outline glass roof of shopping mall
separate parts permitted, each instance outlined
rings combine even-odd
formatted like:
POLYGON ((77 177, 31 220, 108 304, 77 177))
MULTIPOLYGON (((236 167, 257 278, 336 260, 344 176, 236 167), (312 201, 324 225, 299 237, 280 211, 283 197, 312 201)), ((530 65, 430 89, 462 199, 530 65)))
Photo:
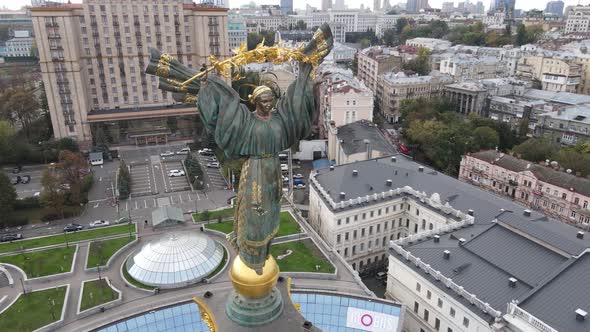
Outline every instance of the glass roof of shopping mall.
POLYGON ((156 310, 127 319, 95 331, 97 332, 189 332, 209 332, 209 329, 202 319, 200 313, 198 306, 192 301, 187 303, 181 304, 166 308, 156 310))
MULTIPOLYGON (((402 324, 401 319, 401 306, 395 303, 379 299, 364 298, 335 293, 314 291, 312 292, 291 292, 291 298, 294 304, 298 304, 302 315, 315 326, 326 332, 385 331, 399 331, 402 324)), ((201 318, 199 308, 195 302, 190 302, 152 311, 111 324, 96 331, 97 332, 189 332, 210 332, 201 318)))
POLYGON ((169 233, 158 239, 147 244, 134 256, 127 261, 126 268, 132 277, 143 284, 163 288, 172 288, 186 286, 200 281, 216 269, 223 259, 224 249, 222 245, 202 233, 190 232, 169 233))
POLYGON ((397 304, 379 299, 361 298, 352 297, 338 294, 324 293, 301 293, 291 292, 292 303, 299 304, 301 313, 306 319, 325 332, 360 331, 399 331, 398 326, 401 326, 400 318, 401 314, 401 307, 397 304))

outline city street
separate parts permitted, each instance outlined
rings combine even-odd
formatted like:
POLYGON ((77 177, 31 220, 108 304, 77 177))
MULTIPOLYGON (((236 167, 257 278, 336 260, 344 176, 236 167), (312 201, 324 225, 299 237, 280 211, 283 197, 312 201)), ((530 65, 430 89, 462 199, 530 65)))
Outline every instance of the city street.
POLYGON ((221 175, 220 168, 207 167, 207 163, 214 162, 216 160, 214 156, 204 156, 197 154, 197 158, 205 175, 206 185, 209 190, 216 190, 223 189, 227 187, 227 183, 224 177, 221 175))
POLYGON ((37 192, 41 192, 42 187, 41 184, 41 178, 44 165, 35 165, 31 166, 23 166, 21 171, 18 173, 12 173, 12 167, 3 169, 10 179, 15 179, 18 175, 22 178, 25 176, 30 176, 30 182, 26 184, 20 183, 16 184, 15 188, 17 192, 18 198, 24 198, 33 196, 37 192))

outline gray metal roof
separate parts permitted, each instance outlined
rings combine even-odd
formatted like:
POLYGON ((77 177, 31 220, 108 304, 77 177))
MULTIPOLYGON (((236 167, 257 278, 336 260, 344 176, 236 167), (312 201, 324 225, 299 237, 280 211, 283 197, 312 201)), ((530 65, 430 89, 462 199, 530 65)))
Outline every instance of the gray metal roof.
POLYGON ((348 155, 359 153, 367 150, 366 142, 370 143, 370 148, 375 151, 387 152, 392 154, 396 152, 393 146, 381 133, 378 127, 366 121, 362 121, 362 120, 338 127, 337 139, 341 141, 341 145, 344 152, 348 155))
POLYGON ((183 214, 182 209, 174 207, 168 206, 164 206, 156 209, 152 212, 152 225, 155 227, 184 222, 184 218, 183 214))
MULTIPOLYGON (((346 192, 346 200, 407 186, 427 194, 438 193, 443 203, 448 202, 454 208, 463 211, 474 210, 475 224, 440 236, 440 243, 435 243, 431 238, 407 244, 404 248, 427 264, 497 310, 505 312, 507 304, 514 300, 520 301, 521 307, 560 331, 589 331, 588 322, 580 323, 575 320, 574 310, 580 308, 590 312, 590 290, 583 284, 590 271, 589 253, 585 253, 590 247, 590 235, 580 240, 576 236, 579 229, 547 217, 535 211, 529 216, 524 216, 525 207, 505 198, 437 172, 425 166, 419 172, 419 164, 402 155, 395 155, 395 162, 389 157, 336 166, 333 170, 321 169, 315 177, 319 184, 335 202, 340 202, 340 192, 346 192), (511 276, 518 280, 516 287, 509 287, 508 280, 511 276), (445 249, 451 252, 450 260, 442 258, 445 249), (393 187, 386 186, 387 178, 393 181, 393 187), (468 241, 463 245, 458 244, 460 237, 468 241), (353 169, 358 171, 358 176, 352 176, 353 169)), ((470 307, 469 300, 462 297, 406 259, 399 259, 452 297, 470 307)), ((475 308, 474 312, 492 323, 493 317, 475 308)), ((397 255, 392 249, 391 255, 397 255)), ((344 210, 336 209, 336 213, 344 210)))

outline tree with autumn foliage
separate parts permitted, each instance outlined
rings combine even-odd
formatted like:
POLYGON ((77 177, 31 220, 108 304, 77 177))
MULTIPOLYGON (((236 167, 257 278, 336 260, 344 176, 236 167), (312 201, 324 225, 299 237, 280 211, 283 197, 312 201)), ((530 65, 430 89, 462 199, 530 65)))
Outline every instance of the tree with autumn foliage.
POLYGON ((79 204, 84 202, 85 198, 83 194, 84 190, 83 185, 83 180, 85 176, 89 174, 89 166, 87 161, 80 153, 76 153, 68 150, 63 150, 59 152, 58 162, 56 168, 60 173, 64 184, 68 185, 70 194, 69 199, 70 204, 79 204))

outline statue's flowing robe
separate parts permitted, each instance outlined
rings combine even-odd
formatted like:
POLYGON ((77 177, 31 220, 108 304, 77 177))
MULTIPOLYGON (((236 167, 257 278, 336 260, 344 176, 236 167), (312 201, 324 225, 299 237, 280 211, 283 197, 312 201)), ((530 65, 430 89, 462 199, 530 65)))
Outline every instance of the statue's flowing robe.
POLYGON ((227 156, 244 156, 248 157, 241 170, 240 182, 236 200, 234 226, 233 232, 228 235, 228 239, 246 265, 254 269, 262 268, 268 255, 271 241, 278 231, 280 222, 280 201, 282 193, 282 178, 278 154, 310 134, 315 107, 315 101, 310 77, 311 65, 301 63, 298 78, 289 86, 285 94, 277 102, 276 109, 268 120, 262 120, 241 103, 238 95, 228 84, 216 77, 210 77, 199 93, 197 105, 206 128, 213 133, 217 144, 227 156))

